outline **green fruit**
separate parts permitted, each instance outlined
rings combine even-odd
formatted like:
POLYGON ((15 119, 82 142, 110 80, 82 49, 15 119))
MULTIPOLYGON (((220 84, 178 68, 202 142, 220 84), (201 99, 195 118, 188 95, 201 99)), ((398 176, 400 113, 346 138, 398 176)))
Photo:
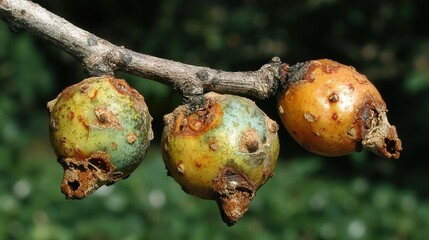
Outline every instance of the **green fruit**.
POLYGON ((277 134, 278 124, 266 116, 264 112, 257 107, 255 103, 245 98, 231 95, 221 95, 214 93, 206 93, 205 98, 205 104, 203 108, 191 111, 187 105, 180 106, 164 117, 165 126, 162 137, 163 155, 164 161, 169 174, 180 184, 185 192, 204 199, 212 199, 217 202, 223 219, 228 225, 232 225, 239 220, 246 211, 258 188, 264 184, 273 174, 279 151, 279 142, 277 134))
POLYGON ((78 199, 84 198, 103 185, 110 185, 121 179, 128 177, 133 170, 138 166, 143 159, 153 136, 151 128, 151 118, 143 97, 123 80, 108 76, 88 78, 63 90, 57 98, 47 103, 50 117, 50 132, 51 142, 60 163, 64 169, 64 174, 61 189, 67 198, 78 199))

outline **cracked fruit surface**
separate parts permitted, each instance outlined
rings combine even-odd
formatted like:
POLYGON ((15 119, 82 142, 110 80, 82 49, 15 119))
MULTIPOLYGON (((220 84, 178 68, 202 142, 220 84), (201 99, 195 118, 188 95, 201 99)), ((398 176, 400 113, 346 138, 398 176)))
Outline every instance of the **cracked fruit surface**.
POLYGON ((342 156, 365 148, 387 158, 398 158, 402 149, 401 141, 398 137, 395 127, 389 124, 386 114, 386 105, 377 89, 365 76, 359 73, 353 68, 328 59, 321 59, 303 63, 289 68, 285 88, 278 98, 278 112, 286 129, 298 143, 308 150, 315 153, 328 156, 342 156))
POLYGON ((81 199, 87 196, 103 185, 109 185, 127 177, 142 161, 153 136, 151 128, 151 117, 143 97, 123 80, 108 76, 88 78, 63 90, 56 98, 48 103, 48 107, 50 119, 50 132, 51 142, 60 163, 64 169, 64 174, 61 189, 67 198, 76 199, 81 199))
POLYGON ((165 125, 162 137, 163 157, 169 175, 173 177, 182 187, 185 192, 204 199, 211 199, 216 201, 219 207, 223 221, 229 225, 236 223, 247 210, 250 202, 254 197, 257 189, 265 183, 273 174, 279 151, 279 142, 277 134, 278 124, 266 116, 252 101, 245 98, 231 95, 222 95, 214 93, 206 93, 204 97, 205 106, 192 111, 187 105, 181 105, 171 113, 164 116, 165 125))

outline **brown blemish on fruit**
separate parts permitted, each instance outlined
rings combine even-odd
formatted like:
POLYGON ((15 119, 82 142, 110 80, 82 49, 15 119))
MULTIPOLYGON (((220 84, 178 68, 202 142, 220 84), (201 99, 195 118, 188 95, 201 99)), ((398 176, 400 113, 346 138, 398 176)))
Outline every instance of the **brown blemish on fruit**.
MULTIPOLYGON (((106 79, 108 79, 110 83, 117 92, 126 96, 130 97, 133 102, 134 102, 133 106, 137 112, 148 112, 148 109, 145 103, 144 98, 143 96, 138 93, 135 89, 131 88, 125 80, 121 79, 117 79, 113 77, 107 76, 106 75, 106 79)), ((151 130, 148 134, 153 134, 151 130)), ((149 116, 151 120, 153 119, 149 116)), ((154 138, 152 136, 150 139, 154 138)))
POLYGON ((341 66, 338 64, 323 64, 321 68, 324 73, 329 74, 333 74, 338 71, 338 70, 341 66))
POLYGON ((335 93, 331 93, 328 98, 329 102, 334 103, 334 102, 338 102, 339 101, 339 97, 337 93, 333 92, 335 93))
POLYGON ((92 100, 97 97, 98 91, 99 90, 95 89, 94 90, 86 95, 92 100))
POLYGON ((337 113, 333 113, 332 117, 330 117, 334 120, 337 120, 338 118, 338 114, 337 113))
POLYGON ((240 220, 241 218, 248 209, 248 207, 252 199, 254 198, 257 187, 245 176, 239 172, 232 167, 228 166, 222 169, 216 178, 213 182, 213 187, 216 192, 216 201, 218 205, 221 215, 223 221, 229 226, 231 226, 240 220))
POLYGON ((356 130, 356 126, 352 126, 347 132, 347 135, 353 139, 359 141, 361 140, 359 139, 358 138, 358 134, 356 130))
POLYGON ((367 77, 361 74, 354 74, 352 75, 353 77, 359 84, 366 85, 370 83, 368 79, 366 78, 367 77))
POLYGON ((73 119, 75 114, 74 113, 73 111, 70 111, 68 115, 68 119, 71 120, 73 119))
POLYGON ((61 190, 68 199, 80 199, 84 198, 96 190, 103 185, 110 185, 120 179, 114 175, 115 167, 110 162, 110 157, 107 153, 98 151, 93 153, 86 157, 63 158, 58 160, 64 168, 64 174, 61 186, 61 190))
POLYGON ((117 149, 118 145, 116 142, 112 142, 111 145, 112 149, 117 149))
POLYGON ((82 115, 78 115, 77 120, 78 118, 78 120, 86 130, 89 130, 89 127, 85 119, 82 115))
POLYGON ((127 141, 129 144, 133 144, 137 139, 138 138, 136 134, 134 133, 129 133, 127 136, 127 141))
POLYGON ((196 119, 198 117, 195 115, 190 115, 189 120, 189 121, 188 125, 191 130, 196 132, 200 130, 203 124, 203 123, 196 119))
POLYGON ((317 70, 320 69, 325 74, 334 74, 340 69, 341 65, 337 64, 334 65, 330 64, 325 64, 326 59, 321 59, 323 60, 315 60, 306 62, 303 64, 298 64, 301 66, 298 66, 296 70, 295 67, 290 67, 291 71, 289 71, 289 76, 291 80, 290 82, 294 82, 297 80, 305 80, 309 82, 314 82, 312 81, 316 80, 318 74, 317 70), (291 76, 294 75, 296 76, 291 76))
MULTIPOLYGON (((197 136, 202 134, 208 131, 216 126, 221 123, 222 111, 220 105, 208 99, 206 101, 206 106, 203 108, 195 110, 192 114, 186 115, 186 110, 184 107, 181 112, 176 113, 176 119, 172 134, 178 135, 197 136)), ((164 121, 169 121, 168 119, 164 121)), ((166 117, 168 118, 172 116, 166 117)))
POLYGON ((313 83, 316 79, 316 74, 313 72, 311 72, 307 74, 305 80, 311 83, 312 81, 313 83))
POLYGON ((213 151, 216 151, 218 149, 218 145, 216 141, 213 140, 209 142, 209 149, 213 151))
POLYGON ((74 154, 72 156, 76 159, 80 160, 87 159, 88 157, 87 155, 82 152, 80 148, 74 148, 73 150, 74 154))
POLYGON ((118 92, 119 93, 127 95, 130 93, 131 89, 127 82, 126 83, 123 79, 119 79, 109 78, 110 82, 112 85, 118 92))
POLYGON ((311 62, 308 63, 309 65, 307 69, 307 72, 305 72, 304 79, 305 80, 311 83, 312 82, 316 79, 315 73, 314 72, 316 69, 318 64, 315 64, 311 62))
POLYGON ((84 94, 85 93, 86 93, 89 88, 89 85, 87 84, 83 84, 80 89, 80 93, 84 94))
POLYGON ((196 168, 201 168, 202 166, 203 165, 199 162, 196 162, 195 164, 196 168))
POLYGON ((108 128, 112 128, 116 129, 123 130, 123 128, 118 118, 111 110, 104 106, 99 106, 94 108, 94 113, 97 119, 97 125, 102 126, 108 128))
POLYGON ((252 153, 258 151, 259 149, 260 140, 259 135, 256 129, 252 128, 251 128, 244 131, 243 132, 241 136, 240 145, 240 150, 241 152, 245 152, 252 153))
POLYGON ((276 122, 269 119, 268 128, 268 129, 271 133, 275 133, 279 130, 279 126, 276 122))

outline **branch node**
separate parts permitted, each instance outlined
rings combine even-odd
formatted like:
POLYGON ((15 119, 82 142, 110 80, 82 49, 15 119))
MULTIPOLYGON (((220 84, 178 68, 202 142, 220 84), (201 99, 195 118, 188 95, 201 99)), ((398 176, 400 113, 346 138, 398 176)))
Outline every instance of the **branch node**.
POLYGON ((96 55, 92 55, 88 57, 83 59, 82 64, 85 71, 91 76, 112 75, 114 75, 114 71, 112 65, 105 61, 105 57, 102 55, 103 56, 96 55))
POLYGON ((182 84, 184 85, 179 86, 179 90, 181 94, 182 94, 184 99, 186 98, 191 99, 195 96, 196 96, 204 94, 204 89, 202 83, 198 81, 186 81, 182 84))
MULTIPOLYGON (((119 68, 123 66, 127 66, 132 60, 132 55, 125 51, 121 51, 113 48, 108 51, 99 55, 97 51, 95 54, 92 54, 85 58, 83 60, 84 69, 88 72, 88 74, 92 76, 109 75, 113 75, 115 71, 119 68)), ((96 39, 92 38, 88 38, 88 44, 92 44, 93 46, 97 45, 96 39)))
POLYGON ((276 56, 271 59, 270 63, 263 65, 258 71, 259 78, 262 80, 259 85, 258 90, 257 90, 259 93, 257 97, 260 99, 265 99, 271 97, 275 95, 277 91, 280 79, 280 73, 279 69, 280 69, 282 65, 281 61, 279 57, 276 56))
POLYGON ((209 74, 207 70, 203 69, 201 70, 199 70, 196 74, 197 78, 204 82, 205 80, 206 82, 209 78, 209 74))

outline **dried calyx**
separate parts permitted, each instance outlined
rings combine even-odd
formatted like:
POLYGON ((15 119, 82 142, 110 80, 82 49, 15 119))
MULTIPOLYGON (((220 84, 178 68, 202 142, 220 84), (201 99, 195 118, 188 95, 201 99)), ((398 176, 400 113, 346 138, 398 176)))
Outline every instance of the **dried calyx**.
POLYGON ((379 102, 372 96, 367 96, 367 99, 362 100, 364 103, 358 111, 356 124, 361 130, 361 136, 360 136, 362 148, 369 150, 379 155, 389 158, 399 158, 402 147, 402 143, 397 134, 396 127, 391 125, 388 121, 387 114, 387 110, 384 102, 379 102))

